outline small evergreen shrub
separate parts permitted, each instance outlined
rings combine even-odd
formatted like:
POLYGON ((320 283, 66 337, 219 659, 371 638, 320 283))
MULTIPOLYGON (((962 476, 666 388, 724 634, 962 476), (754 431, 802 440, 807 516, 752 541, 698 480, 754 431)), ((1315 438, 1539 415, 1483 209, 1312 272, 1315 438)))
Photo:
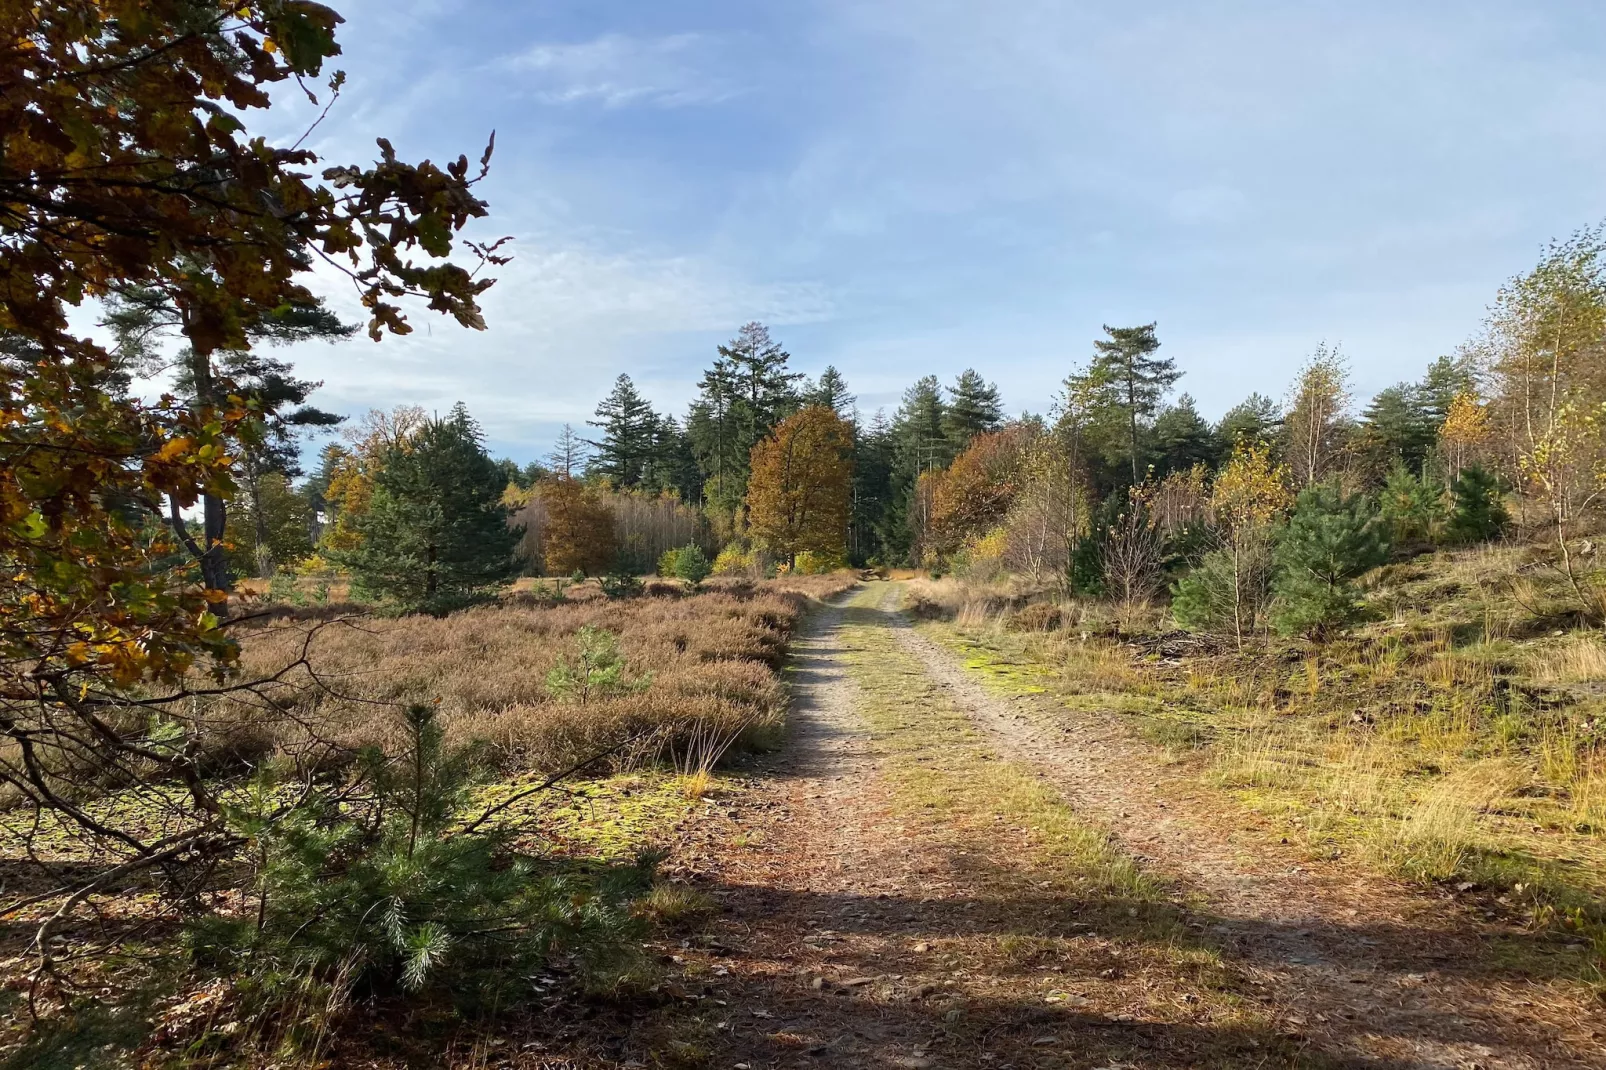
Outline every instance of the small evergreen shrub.
POLYGON ((640 578, 632 572, 614 572, 602 577, 599 582, 604 595, 610 599, 621 599, 634 597, 643 594, 644 586, 640 578))
POLYGON ((435 991, 466 1007, 488 1007, 524 991, 529 973, 560 951, 597 977, 629 964, 638 932, 630 901, 652 885, 647 867, 628 867, 585 877, 559 871, 518 851, 515 830, 473 803, 480 763, 472 750, 446 751, 433 706, 416 705, 407 709, 405 753, 391 757, 366 751, 355 780, 309 793, 262 772, 245 804, 228 808, 223 816, 244 844, 240 855, 257 863, 252 910, 192 922, 184 940, 195 960, 232 976, 259 1016, 280 1021, 278 1043, 293 1042, 297 1019, 307 1014, 309 992, 323 1008, 342 1006, 350 993, 395 997, 435 991))
POLYGON ((695 544, 690 544, 676 551, 671 552, 675 554, 672 575, 689 583, 695 587, 711 574, 712 565, 700 547, 695 544))
POLYGON ((1420 546, 1430 543, 1441 529, 1445 515, 1442 489, 1430 482, 1415 475, 1401 463, 1396 463, 1389 472, 1379 499, 1379 519, 1386 528, 1391 543, 1396 546, 1415 544, 1420 546))
POLYGON ((645 691, 651 685, 651 672, 635 678, 627 677, 625 660, 619 650, 617 635, 594 625, 584 625, 575 635, 575 654, 561 662, 549 672, 545 682, 547 692, 554 700, 584 704, 592 700, 645 691))
POLYGON ((1334 484, 1308 486, 1298 497, 1289 524, 1276 544, 1275 606, 1271 620, 1280 633, 1324 639, 1359 616, 1359 596, 1353 580, 1387 560, 1388 545, 1383 526, 1374 515, 1370 502, 1361 494, 1345 498, 1334 484))
POLYGON ((664 551, 660 556, 657 564, 656 573, 659 577, 668 578, 673 578, 678 575, 679 557, 682 552, 681 548, 673 548, 664 551))
POLYGON ((1365 495, 1344 496, 1334 484, 1319 484, 1303 489, 1294 503, 1294 512, 1277 543, 1277 577, 1274 588, 1277 599, 1271 620, 1280 633, 1324 639, 1360 615, 1360 597, 1353 580, 1388 559, 1388 540, 1365 495))
POLYGON ((1481 466, 1473 465, 1463 470, 1450 486, 1453 504, 1445 535, 1447 541, 1456 545, 1472 545, 1498 537, 1509 522, 1509 515, 1505 506, 1502 486, 1498 477, 1481 466))

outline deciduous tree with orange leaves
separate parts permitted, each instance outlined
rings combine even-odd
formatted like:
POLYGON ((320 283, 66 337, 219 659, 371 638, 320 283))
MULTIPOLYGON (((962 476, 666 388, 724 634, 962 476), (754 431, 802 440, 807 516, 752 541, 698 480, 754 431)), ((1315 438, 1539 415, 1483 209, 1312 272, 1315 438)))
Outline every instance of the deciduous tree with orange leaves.
MULTIPOLYGON (((22 805, 57 811, 92 836, 119 863, 72 893, 70 907, 102 881, 181 858, 204 859, 234 848, 223 804, 199 770, 195 700, 221 687, 244 693, 253 682, 221 679, 236 657, 225 625, 229 579, 222 541, 236 458, 261 437, 267 413, 220 373, 221 354, 248 350, 274 317, 319 303, 304 283, 316 263, 346 277, 371 315, 371 336, 409 331, 399 302, 416 297, 468 327, 483 327, 477 299, 492 281, 450 260, 465 224, 486 214, 468 159, 409 165, 382 139, 374 164, 324 167, 302 139, 281 145, 247 130, 247 121, 271 106, 276 86, 314 84, 338 49, 336 12, 310 0, 56 0, 0 4, 0 561, 0 739, 6 746, 0 776, 22 805), (80 305, 135 296, 183 339, 191 397, 132 398, 121 359, 83 331, 80 305), (139 829, 114 827, 78 803, 88 789, 126 794, 126 807, 159 806, 164 816, 139 829)), ((503 261, 491 247, 469 245, 479 266, 503 261)), ((49 927, 36 940, 49 973, 49 927)), ((327 92, 336 96, 344 78, 335 72, 327 92)))
POLYGON ((830 408, 812 405, 786 419, 752 450, 747 500, 750 535, 771 552, 794 564, 799 553, 839 554, 845 546, 850 507, 852 427, 830 408))
POLYGON ((946 471, 940 473, 932 488, 931 547, 941 553, 950 553, 959 548, 967 538, 981 534, 1004 519, 1021 489, 1025 465, 1026 449, 1032 437, 1032 429, 1017 423, 999 431, 977 435, 946 471))

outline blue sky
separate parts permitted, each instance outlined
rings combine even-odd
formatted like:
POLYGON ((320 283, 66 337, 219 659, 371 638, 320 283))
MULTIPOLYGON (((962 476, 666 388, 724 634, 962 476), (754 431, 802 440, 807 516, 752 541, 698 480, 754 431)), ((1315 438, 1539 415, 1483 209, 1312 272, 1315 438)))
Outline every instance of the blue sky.
MULTIPOLYGON (((485 300, 489 331, 472 333, 418 311, 411 338, 299 348, 291 355, 305 374, 325 380, 321 403, 346 413, 410 402, 441 410, 461 398, 485 425, 493 450, 525 461, 543 453, 562 422, 582 423, 618 372, 628 372, 660 406, 681 413, 716 345, 748 319, 763 319, 809 373, 836 363, 868 411, 895 401, 913 378, 975 367, 1000 384, 1010 411, 1041 411, 1104 324, 1158 321, 1160 338, 1206 415, 1215 416, 1255 388, 1278 397, 1304 356, 1323 340, 1343 346, 1362 396, 1407 377, 1472 334, 1500 281, 1534 263, 1542 242, 1606 218, 1606 4, 1153 0, 1145 5, 937 0, 795 0, 791 2, 360 0, 340 4, 348 90, 310 142, 330 162, 372 159, 374 136, 388 136, 405 158, 476 156, 494 127, 498 149, 482 193, 493 212, 476 237, 512 236, 515 259, 485 300)), ((294 141, 311 113, 289 95, 262 129, 294 141)), ((350 309, 348 292, 331 281, 334 307, 350 309)))

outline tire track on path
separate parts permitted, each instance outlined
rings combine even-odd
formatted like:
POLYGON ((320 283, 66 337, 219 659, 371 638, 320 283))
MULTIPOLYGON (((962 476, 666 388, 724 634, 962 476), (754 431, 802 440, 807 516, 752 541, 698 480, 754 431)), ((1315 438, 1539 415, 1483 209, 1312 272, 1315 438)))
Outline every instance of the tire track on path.
POLYGON ((1004 699, 985 689, 951 652, 914 628, 890 590, 880 606, 899 643, 996 744, 1004 756, 1029 765, 1059 790, 1075 810, 1096 820, 1152 871, 1174 882, 1181 897, 1193 904, 1188 925, 1211 936, 1269 997, 1276 1016, 1290 1028, 1352 1058, 1404 1067, 1517 1070, 1606 1066, 1596 1003, 1575 983, 1504 975, 1493 964, 1482 934, 1426 898, 1342 864, 1317 867, 1254 836, 1225 833, 1218 813, 1225 800, 1164 769, 1153 750, 1134 740, 1111 718, 1083 715, 1044 696, 1004 699))

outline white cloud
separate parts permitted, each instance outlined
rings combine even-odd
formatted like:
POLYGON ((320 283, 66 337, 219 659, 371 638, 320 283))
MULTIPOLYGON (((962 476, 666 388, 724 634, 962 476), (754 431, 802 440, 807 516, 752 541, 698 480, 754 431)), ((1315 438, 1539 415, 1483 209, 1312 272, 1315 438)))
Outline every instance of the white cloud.
POLYGON ((709 74, 714 42, 700 34, 683 33, 655 38, 636 38, 613 33, 579 43, 539 43, 500 61, 500 66, 522 75, 531 83, 538 98, 551 103, 599 102, 607 108, 638 104, 667 107, 717 103, 734 95, 737 89, 724 78, 709 74))
MULTIPOLYGON (((603 249, 571 238, 525 234, 511 247, 516 259, 497 271, 498 282, 482 299, 488 331, 471 332, 418 306, 407 310, 414 333, 375 344, 362 335, 337 345, 308 344, 290 354, 300 372, 325 383, 317 398, 324 406, 351 413, 409 402, 440 411, 462 399, 496 442, 541 446, 561 422, 583 423, 616 375, 628 371, 659 406, 675 413, 688 401, 699 371, 713 355, 713 340, 732 335, 742 323, 756 318, 777 327, 821 320, 830 315, 833 301, 822 286, 808 281, 764 283, 742 278, 704 256, 603 249)), ((318 289, 347 320, 362 321, 348 282, 325 268, 318 289)))

